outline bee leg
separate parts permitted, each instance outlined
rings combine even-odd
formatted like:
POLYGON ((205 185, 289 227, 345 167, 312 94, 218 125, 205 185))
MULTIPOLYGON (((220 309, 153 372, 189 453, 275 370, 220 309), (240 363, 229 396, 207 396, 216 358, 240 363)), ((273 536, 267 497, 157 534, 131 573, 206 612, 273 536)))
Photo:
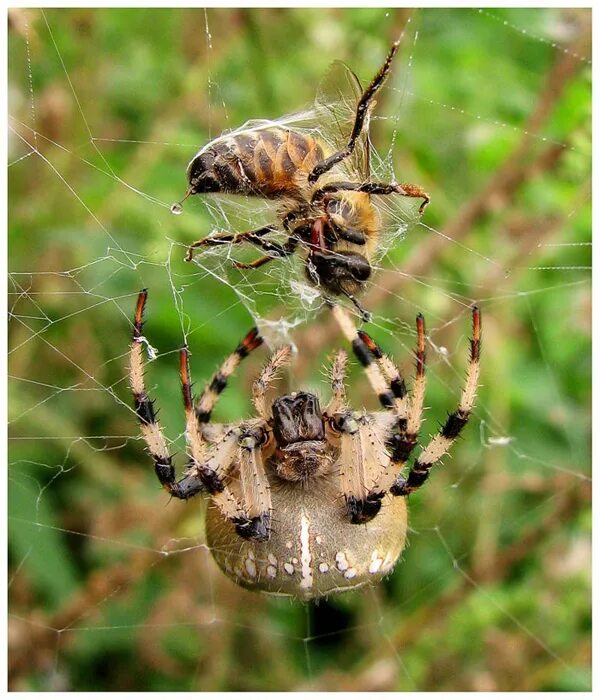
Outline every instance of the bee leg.
POLYGON ((267 226, 259 229, 235 234, 233 233, 225 233, 215 234, 196 241, 189 246, 186 254, 185 261, 191 261, 194 255, 193 251, 197 248, 207 246, 215 246, 227 244, 238 244, 255 238, 259 238, 277 230, 274 226, 267 226))
POLYGON ((233 266, 237 269, 255 269, 264 265, 272 260, 292 255, 295 251, 299 242, 297 238, 290 236, 284 245, 281 245, 268 241, 255 240, 249 237, 248 238, 251 242, 272 254, 263 256, 249 263, 245 263, 234 261, 233 266))
POLYGON ((330 194, 339 191, 351 191, 362 192, 373 195, 381 195, 400 194, 398 195, 414 198, 420 198, 423 200, 419 209, 419 214, 422 214, 430 201, 430 197, 420 186, 407 183, 400 184, 394 183, 363 183, 341 182, 327 185, 315 191, 312 197, 312 203, 320 202, 330 194))
POLYGON ((362 245, 366 244, 367 238, 363 231, 335 225, 332 225, 333 230, 338 237, 351 243, 362 245))
POLYGON ((251 262, 246 263, 235 261, 232 263, 234 268, 239 269, 256 269, 262 266, 275 259, 278 256, 270 256, 266 255, 268 256, 263 256, 251 262))
MULTIPOLYGON (((372 319, 372 314, 364 308, 355 296, 340 286, 337 293, 346 297, 352 302, 359 314, 362 322, 369 323, 372 319)), ((321 281, 315 268, 314 267, 314 263, 311 265, 310 257, 307 262, 307 274, 310 280, 317 286, 321 286, 321 281)), ((323 298, 325 304, 331 308, 337 306, 337 302, 330 297, 324 295, 323 298)))
POLYGON ((364 308, 356 298, 356 297, 342 288, 340 288, 343 295, 347 297, 353 304, 359 313, 362 321, 366 323, 370 322, 372 318, 371 313, 364 308))
POLYGON ((335 165, 342 160, 350 156, 354 150, 358 139, 365 125, 374 97, 383 84, 390 70, 392 61, 398 49, 399 42, 394 42, 389 52, 383 65, 365 90, 358 103, 352 133, 346 146, 340 150, 316 164, 313 169, 308 178, 309 183, 314 184, 320 176, 327 172, 335 165))

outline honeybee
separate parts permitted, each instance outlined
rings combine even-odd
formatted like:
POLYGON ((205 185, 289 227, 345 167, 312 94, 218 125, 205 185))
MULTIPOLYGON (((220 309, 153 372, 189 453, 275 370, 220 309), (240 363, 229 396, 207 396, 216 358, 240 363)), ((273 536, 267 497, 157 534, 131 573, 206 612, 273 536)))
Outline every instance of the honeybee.
POLYGON ((375 97, 389 74, 399 43, 395 41, 381 67, 366 89, 362 89, 358 77, 344 64, 336 63, 336 70, 342 69, 345 91, 338 89, 339 103, 327 105, 326 100, 316 101, 317 116, 327 129, 302 129, 293 121, 249 123, 240 129, 220 136, 203 147, 190 162, 187 171, 189 187, 183 201, 191 195, 214 193, 237 194, 281 201, 277 222, 254 230, 237 233, 216 233, 195 242, 188 249, 186 260, 191 261, 197 248, 247 242, 263 250, 265 255, 249 263, 234 262, 236 268, 258 268, 275 259, 290 256, 300 249, 305 257, 306 278, 328 296, 344 296, 350 299, 365 317, 366 313, 357 300, 372 272, 371 263, 376 250, 382 221, 372 197, 396 195, 423 199, 418 213, 422 214, 430 199, 427 193, 418 185, 377 182, 371 180, 369 132, 370 115, 375 104, 375 97), (351 120, 345 123, 342 110, 350 108, 351 120), (274 233, 286 235, 285 243, 273 239, 274 233))

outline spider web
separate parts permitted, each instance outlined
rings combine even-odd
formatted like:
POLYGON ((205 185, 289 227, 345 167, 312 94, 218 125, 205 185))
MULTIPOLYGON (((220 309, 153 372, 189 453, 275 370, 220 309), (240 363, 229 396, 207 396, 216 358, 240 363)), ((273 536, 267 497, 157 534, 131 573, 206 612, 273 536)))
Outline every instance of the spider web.
MULTIPOLYGON (((590 12, 583 10, 345 10, 18 10, 10 12, 8 177, 11 245, 9 263, 9 669, 11 688, 25 690, 581 690, 590 688, 589 588, 591 205, 590 12), (309 606, 241 591, 217 570, 204 541, 202 503, 168 503, 156 483, 136 427, 126 376, 130 324, 138 289, 150 289, 145 331, 149 353, 148 382, 180 468, 185 444, 176 367, 179 346, 188 343, 197 390, 250 326, 257 322, 273 344, 289 337, 298 349, 292 383, 328 395, 321 365, 342 342, 338 330, 303 277, 301 261, 294 256, 256 271, 233 271, 231 261, 257 252, 216 249, 183 263, 188 244, 213 230, 243 230, 272 221, 272 206, 259 202, 194 197, 177 218, 169 210, 185 189, 185 166, 201 144, 250 117, 273 117, 308 106, 330 59, 345 57, 365 82, 374 74, 392 38, 404 31, 401 51, 371 119, 378 177, 422 184, 433 202, 420 222, 409 204, 389 202, 380 259, 364 304, 374 314, 368 330, 410 373, 415 314, 422 311, 428 323, 428 408, 422 434, 427 438, 455 405, 466 365, 470 304, 482 306, 484 326, 481 390, 477 408, 463 438, 410 503, 410 542, 400 565, 384 584, 309 606)), ((216 420, 235 420, 249 414, 248 389, 264 357, 251 357, 218 404, 216 420)), ((353 406, 376 407, 365 379, 354 366, 347 381, 353 406)))

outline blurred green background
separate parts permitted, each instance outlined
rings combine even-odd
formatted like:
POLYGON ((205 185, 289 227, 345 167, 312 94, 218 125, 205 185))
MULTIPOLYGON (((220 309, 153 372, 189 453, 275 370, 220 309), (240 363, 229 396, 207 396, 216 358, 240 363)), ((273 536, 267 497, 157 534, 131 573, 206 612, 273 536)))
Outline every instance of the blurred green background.
MULTIPOLYGON (((18 10, 9 12, 9 196, 10 240, 9 675, 13 690, 589 690, 591 686, 590 452, 591 324, 591 13, 587 10, 536 9, 452 10, 321 9, 169 10, 112 9, 18 10), (130 408, 125 369, 136 291, 150 288, 146 335, 160 353, 147 374, 168 433, 181 460, 183 423, 175 357, 185 332, 191 347, 194 379, 200 387, 253 321, 232 288, 182 260, 185 246, 215 226, 201 201, 187 202, 184 216, 172 217, 167 206, 185 192, 185 166, 201 144, 250 118, 277 117, 310 105, 319 79, 333 59, 346 60, 363 80, 370 80, 394 38, 406 27, 401 53, 378 103, 371 137, 383 153, 392 145, 397 179, 424 185, 433 199, 424 219, 390 250, 364 304, 376 313, 371 330, 408 372, 416 311, 428 318, 430 371, 424 436, 431 434, 457 399, 466 357, 469 303, 477 300, 484 313, 482 388, 474 418, 454 451, 410 503, 411 540, 400 565, 382 585, 308 606, 260 596, 238 589, 217 570, 203 544, 204 504, 168 502, 155 480, 130 408)), ((323 382, 317 363, 342 342, 325 312, 292 333, 301 352, 295 372, 296 382, 323 382)), ((265 356, 250 358, 219 404, 215 418, 229 421, 249 414, 248 388, 265 356)), ((353 405, 374 407, 367 384, 354 367, 350 379, 353 405)))

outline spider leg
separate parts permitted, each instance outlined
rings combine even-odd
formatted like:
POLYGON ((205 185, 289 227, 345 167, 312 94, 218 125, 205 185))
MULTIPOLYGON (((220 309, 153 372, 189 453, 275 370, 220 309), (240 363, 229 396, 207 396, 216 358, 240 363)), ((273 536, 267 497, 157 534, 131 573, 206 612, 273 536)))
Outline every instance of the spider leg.
POLYGON ((423 316, 419 314, 416 320, 417 339, 415 379, 411 398, 408 397, 405 382, 394 363, 384 355, 379 347, 372 338, 362 331, 358 333, 375 357, 384 374, 389 382, 396 401, 396 411, 398 419, 391 428, 387 443, 391 453, 392 462, 398 471, 403 467, 417 443, 421 420, 425 389, 425 362, 426 358, 425 345, 425 324, 423 316))
POLYGON ((373 356, 394 397, 394 403, 396 412, 400 418, 405 418, 407 413, 407 391, 405 381, 397 367, 390 357, 384 354, 381 349, 369 335, 365 331, 358 330, 357 335, 373 356))
POLYGON ((163 432, 157 420, 153 402, 149 397, 146 391, 144 377, 143 343, 144 339, 142 334, 143 316, 147 299, 147 290, 142 290, 138 296, 133 326, 133 334, 130 352, 129 383, 134 399, 135 410, 139 421, 141 434, 147 446, 154 463, 156 476, 164 489, 174 497, 185 500, 199 493, 203 488, 203 482, 192 475, 187 474, 177 482, 174 467, 163 432))
MULTIPOLYGON (((361 364, 385 412, 365 414, 361 416, 348 412, 333 416, 334 428, 342 433, 339 463, 341 488, 346 499, 347 512, 352 523, 363 523, 373 519, 380 509, 383 496, 393 485, 397 471, 391 458, 389 440, 382 441, 378 436, 393 434, 393 429, 405 428, 410 421, 411 411, 408 402, 405 382, 395 364, 385 356, 377 344, 364 332, 358 331, 348 313, 339 306, 333 306, 332 311, 343 333, 351 344, 355 355, 361 364)), ((424 326, 421 319, 418 328, 419 347, 424 355, 424 326)))
POLYGON ((315 165, 308 178, 309 183, 313 184, 321 176, 328 171, 335 165, 352 154, 355 148, 356 144, 365 124, 365 121, 368 115, 370 106, 376 94, 383 84, 390 70, 392 61, 398 49, 399 42, 394 42, 388 54, 384 63, 366 89, 358 102, 354 124, 348 143, 345 147, 315 165))
POLYGON ((239 458, 239 468, 241 492, 241 499, 244 509, 243 514, 233 520, 238 534, 243 538, 264 541, 269 540, 270 532, 272 505, 269 485, 264 466, 262 447, 267 434, 264 428, 259 427, 249 431, 240 441, 239 458))
POLYGON ((220 395, 226 387, 228 379, 234 372, 242 360, 251 352, 263 344, 263 339, 259 336, 257 328, 252 328, 230 356, 228 356, 219 369, 205 388, 200 397, 196 402, 194 408, 197 419, 201 423, 208 423, 213 409, 220 395))
POLYGON ((267 481, 262 460, 262 446, 266 432, 262 426, 253 426, 252 430, 241 428, 227 428, 208 450, 203 437, 203 424, 194 409, 189 368, 189 354, 187 348, 180 350, 180 375, 186 419, 186 430, 192 461, 188 474, 201 482, 215 504, 234 525, 239 535, 247 539, 266 540, 269 536, 271 504, 267 481), (241 497, 237 495, 227 483, 232 467, 239 463, 241 487, 241 497))
POLYGON ((189 369, 189 354, 187 348, 180 350, 180 376, 186 420, 186 432, 190 447, 193 464, 191 472, 201 481, 215 503, 227 517, 233 521, 238 517, 243 517, 243 507, 223 481, 235 459, 238 449, 239 432, 234 429, 224 430, 214 441, 209 451, 205 442, 204 427, 209 422, 212 411, 219 397, 226 387, 229 378, 244 358, 264 342, 254 327, 246 335, 232 354, 227 357, 205 388, 200 397, 194 405, 191 388, 192 384, 189 369))
POLYGON ((324 413, 330 416, 343 410, 346 405, 345 378, 348 357, 345 351, 341 350, 335 355, 331 370, 331 378, 332 396, 329 403, 324 409, 324 413))
POLYGON ((408 495, 420 487, 427 479, 431 469, 448 451, 468 421, 475 401, 479 375, 481 323, 480 312, 476 306, 472 308, 472 337, 470 343, 470 354, 466 380, 457 409, 449 415, 445 423, 440 430, 423 449, 421 453, 413 464, 407 478, 398 475, 391 491, 394 495, 403 496, 408 495))
MULTIPOLYGON (((352 449, 346 449, 346 455, 340 458, 341 463, 350 458, 355 469, 361 458, 366 466, 359 466, 357 473, 358 483, 349 482, 344 486, 348 515, 353 523, 367 523, 379 512, 383 496, 394 486, 399 470, 405 463, 417 442, 424 392, 425 370, 425 328, 423 316, 419 315, 416 323, 417 331, 416 374, 413 399, 409 400, 405 381, 396 365, 366 332, 353 329, 357 336, 353 342, 353 348, 366 370, 371 371, 369 379, 376 378, 378 383, 375 387, 386 413, 369 413, 362 423, 376 426, 367 436, 360 420, 355 431, 347 429, 353 423, 341 421, 341 431, 351 435, 352 449), (383 401, 380 385, 386 388, 383 401), (387 436, 383 443, 379 440, 378 435, 387 436), (370 456, 366 456, 367 449, 374 453, 370 456)), ((350 326, 345 324, 346 336, 350 333, 350 326)), ((350 439, 342 437, 342 453, 344 442, 350 439)))
POLYGON ((406 197, 423 199, 419 209, 419 214, 422 214, 430 201, 430 197, 420 186, 407 183, 400 184, 394 183, 375 183, 369 182, 365 183, 337 182, 322 187, 315 191, 312 197, 312 203, 317 203, 321 201, 329 195, 341 191, 349 191, 362 192, 371 195, 383 195, 398 194, 406 197))
POLYGON ((341 306, 333 304, 330 309, 344 336, 351 344, 354 354, 363 367, 365 373, 383 408, 389 410, 395 407, 395 397, 386 380, 373 354, 361 336, 350 316, 341 306))
POLYGON ((377 438, 373 435, 371 414, 360 415, 347 408, 344 380, 348 358, 347 353, 341 350, 335 356, 331 371, 332 398, 323 412, 326 422, 334 432, 340 434, 340 451, 338 459, 338 476, 341 490, 346 502, 346 511, 352 523, 363 523, 372 519, 380 510, 383 493, 372 494, 370 487, 375 481, 371 472, 372 465, 385 464, 386 458, 385 446, 380 445, 379 454, 373 456, 372 452, 377 449, 377 438))
POLYGON ((267 422, 271 417, 271 412, 270 407, 266 400, 266 393, 269 387, 276 377, 279 370, 285 365, 289 363, 291 354, 291 346, 286 345, 275 351, 253 384, 252 395, 254 407, 260 417, 267 422))
POLYGON ((341 433, 338 469, 340 487, 345 498, 347 515, 353 524, 365 523, 373 519, 380 510, 382 499, 393 480, 393 476, 385 478, 389 471, 390 460, 386 445, 380 436, 386 434, 388 425, 393 419, 392 414, 380 412, 376 413, 359 413, 349 410, 333 415, 330 423, 335 431, 341 433))

